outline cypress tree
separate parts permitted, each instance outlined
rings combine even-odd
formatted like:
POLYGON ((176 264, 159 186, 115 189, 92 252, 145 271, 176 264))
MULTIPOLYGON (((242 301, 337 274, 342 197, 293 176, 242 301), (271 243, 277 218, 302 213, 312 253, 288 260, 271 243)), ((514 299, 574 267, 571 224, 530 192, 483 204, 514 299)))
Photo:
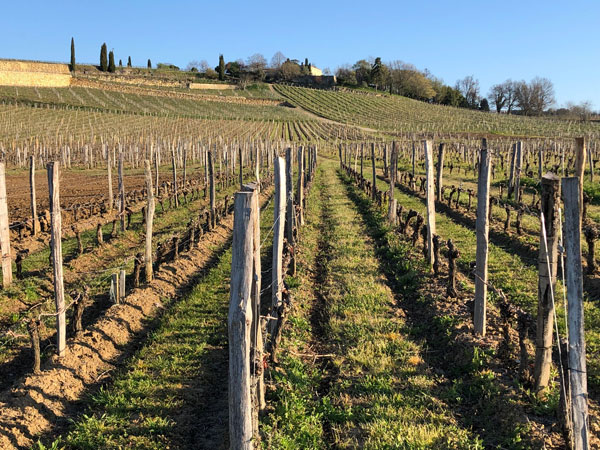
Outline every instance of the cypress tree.
POLYGON ((122 61, 120 58, 119 63, 119 67, 122 67, 122 61))
POLYGON ((225 64, 223 55, 221 54, 219 57, 218 74, 218 78, 221 82, 222 81, 225 79, 225 64))
POLYGON ((75 59, 75 51, 74 38, 72 38, 71 43, 71 50, 70 61, 71 71, 75 71, 76 60, 75 59))
POLYGON ((107 72, 108 68, 107 53, 107 48, 106 43, 103 43, 100 54, 100 65, 101 71, 107 72))
POLYGON ((108 71, 112 73, 114 73, 116 69, 115 67, 114 54, 112 50, 109 53, 109 60, 108 71))
POLYGON ((150 59, 148 59, 147 65, 148 69, 151 69, 152 68, 152 64, 150 59))
POLYGON ((127 67, 132 67, 131 57, 129 55, 128 60, 127 67))

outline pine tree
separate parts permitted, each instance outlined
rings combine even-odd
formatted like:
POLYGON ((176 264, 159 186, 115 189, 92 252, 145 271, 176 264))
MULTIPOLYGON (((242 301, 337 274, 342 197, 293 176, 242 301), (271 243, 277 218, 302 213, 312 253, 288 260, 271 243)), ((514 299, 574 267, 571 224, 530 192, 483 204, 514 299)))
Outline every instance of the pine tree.
POLYGON ((114 58, 114 54, 112 50, 109 53, 109 58, 108 71, 112 73, 113 73, 116 71, 114 58))
POLYGON ((147 65, 148 69, 151 69, 152 68, 152 64, 150 59, 148 59, 147 65))
POLYGON ((122 61, 120 58, 119 63, 119 67, 122 67, 122 61))
POLYGON ((221 54, 219 57, 218 74, 218 78, 221 82, 222 81, 225 79, 225 64, 223 55, 221 54))
POLYGON ((127 67, 132 67, 131 57, 129 55, 128 60, 127 67))
POLYGON ((71 71, 75 71, 76 60, 75 59, 75 51, 74 38, 72 38, 71 43, 71 52, 70 61, 71 71))
POLYGON ((106 71, 108 70, 107 53, 107 48, 106 43, 103 43, 102 48, 101 46, 100 61, 100 65, 101 71, 107 72, 106 71))

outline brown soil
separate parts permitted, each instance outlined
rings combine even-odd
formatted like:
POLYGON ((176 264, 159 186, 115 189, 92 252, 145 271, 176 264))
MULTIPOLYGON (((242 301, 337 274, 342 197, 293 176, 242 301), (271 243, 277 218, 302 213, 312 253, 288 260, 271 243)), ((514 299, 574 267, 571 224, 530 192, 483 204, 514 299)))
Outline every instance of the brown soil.
POLYGON ((231 237, 233 216, 229 216, 212 232, 204 236, 198 248, 184 254, 175 262, 162 266, 152 283, 147 287, 134 290, 122 304, 112 306, 96 324, 68 343, 66 356, 60 359, 55 357, 44 364, 42 374, 36 375, 32 374, 17 382, 11 390, 0 393, 0 448, 7 450, 32 446, 36 436, 48 432, 65 421, 74 411, 74 403, 100 382, 106 379, 124 358, 131 354, 134 344, 146 334, 149 321, 157 317, 163 308, 163 301, 177 298, 185 287, 191 285, 194 281, 211 262, 216 248, 224 246, 231 237))

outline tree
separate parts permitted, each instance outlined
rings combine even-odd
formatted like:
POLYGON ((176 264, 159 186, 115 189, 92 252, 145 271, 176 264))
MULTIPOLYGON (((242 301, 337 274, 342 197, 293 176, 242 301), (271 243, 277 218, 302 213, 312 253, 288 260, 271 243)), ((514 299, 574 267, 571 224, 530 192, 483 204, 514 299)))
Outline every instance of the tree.
POLYGON ((502 83, 493 85, 490 89, 489 96, 495 108, 497 113, 500 113, 507 102, 507 95, 508 95, 506 82, 502 83))
POLYGON ((555 102, 553 84, 549 79, 545 78, 536 77, 529 83, 522 81, 515 83, 515 95, 516 101, 522 113, 526 115, 540 115, 555 102))
POLYGON ((147 64, 148 69, 151 69, 152 68, 152 64, 150 59, 148 59, 147 64))
POLYGON ((122 67, 122 61, 123 60, 119 59, 119 67, 122 67))
POLYGON ((466 101, 466 106, 472 108, 477 108, 479 104, 479 83, 477 79, 470 75, 461 80, 458 80, 456 84, 456 89, 460 91, 466 101))
POLYGON ((264 79, 265 73, 265 69, 267 65, 267 62, 264 56, 260 53, 256 53, 251 56, 247 59, 247 67, 253 74, 256 78, 261 80, 264 79))
POLYGON ((357 85, 356 72, 347 64, 338 67, 336 71, 336 77, 339 84, 346 85, 357 85))
POLYGON ((109 57, 108 70, 109 72, 113 73, 116 71, 114 57, 114 53, 112 49, 109 53, 109 57))
POLYGON ((280 69, 282 64, 286 61, 286 57, 284 56, 282 52, 278 51, 272 56, 270 64, 270 67, 274 69, 280 69))
POLYGON ((75 52, 75 47, 74 40, 73 36, 71 41, 70 58, 70 65, 71 71, 75 72, 76 65, 75 52))
POLYGON ((371 65, 369 62, 363 59, 356 62, 352 68, 355 72, 357 84, 360 85, 368 85, 370 81, 371 65))
POLYGON ((219 80, 222 81, 225 79, 225 65, 224 58, 222 54, 220 54, 219 58, 219 62, 217 70, 219 80))
POLYGON ((130 55, 128 58, 127 67, 132 67, 132 63, 130 55))
POLYGON ((489 103, 487 99, 488 98, 483 98, 480 102, 479 106, 479 110, 487 112, 491 111, 490 110, 489 103))
POLYGON ((100 58, 100 65, 101 71, 105 72, 108 70, 107 51, 107 47, 105 42, 101 47, 100 58))
POLYGON ((281 69, 281 75, 284 80, 291 80, 297 77, 301 74, 301 70, 299 64, 288 59, 282 64, 281 69))
POLYGON ((431 82, 423 73, 419 71, 412 65, 404 63, 401 61, 392 61, 389 66, 389 80, 391 92, 411 98, 428 101, 436 96, 436 92, 432 86, 431 82))
POLYGON ((370 75, 370 79, 371 83, 375 85, 376 90, 380 87, 385 87, 388 81, 389 75, 389 71, 387 67, 382 62, 380 57, 376 57, 374 64, 371 66, 370 75))

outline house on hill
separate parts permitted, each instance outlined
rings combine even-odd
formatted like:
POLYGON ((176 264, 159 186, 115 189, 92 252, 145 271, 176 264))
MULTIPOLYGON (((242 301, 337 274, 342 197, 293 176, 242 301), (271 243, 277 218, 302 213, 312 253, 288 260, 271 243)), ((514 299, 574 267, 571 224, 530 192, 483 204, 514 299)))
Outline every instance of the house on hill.
POLYGON ((310 75, 313 76, 323 76, 323 71, 315 66, 309 65, 310 75))

